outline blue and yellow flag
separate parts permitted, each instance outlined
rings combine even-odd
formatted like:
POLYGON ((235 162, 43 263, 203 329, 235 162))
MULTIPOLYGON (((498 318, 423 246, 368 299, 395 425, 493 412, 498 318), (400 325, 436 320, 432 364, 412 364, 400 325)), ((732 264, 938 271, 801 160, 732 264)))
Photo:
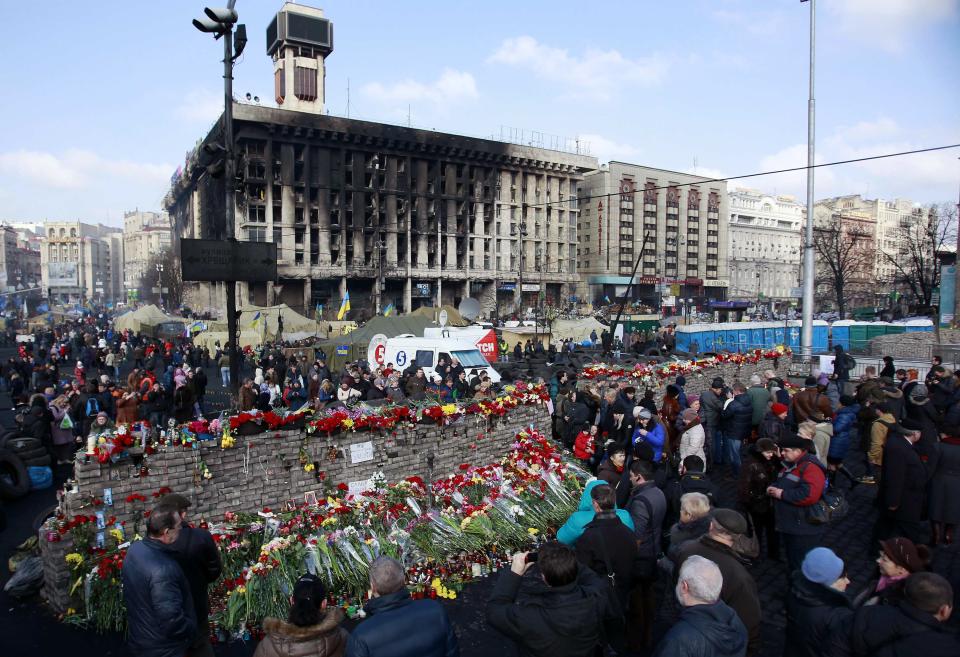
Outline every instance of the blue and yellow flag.
POLYGON ((338 321, 343 319, 345 315, 349 312, 351 308, 350 303, 349 293, 350 292, 346 291, 339 310, 337 317, 338 321))
POLYGON ((319 303, 317 303, 315 310, 315 319, 318 323, 322 319, 323 305, 319 303))
POLYGON ((384 317, 388 317, 395 311, 395 307, 393 303, 390 303, 384 310, 384 317))
POLYGON ((258 310, 254 316, 252 321, 250 325, 253 328, 258 328, 262 319, 261 314, 258 310))

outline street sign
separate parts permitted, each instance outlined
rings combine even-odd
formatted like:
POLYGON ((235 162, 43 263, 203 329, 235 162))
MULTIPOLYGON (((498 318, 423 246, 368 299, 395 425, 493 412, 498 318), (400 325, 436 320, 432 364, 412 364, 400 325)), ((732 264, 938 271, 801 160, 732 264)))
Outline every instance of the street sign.
POLYGON ((277 277, 277 244, 267 242, 246 242, 197 239, 180 239, 183 280, 194 281, 230 281, 263 282, 275 281, 277 277))

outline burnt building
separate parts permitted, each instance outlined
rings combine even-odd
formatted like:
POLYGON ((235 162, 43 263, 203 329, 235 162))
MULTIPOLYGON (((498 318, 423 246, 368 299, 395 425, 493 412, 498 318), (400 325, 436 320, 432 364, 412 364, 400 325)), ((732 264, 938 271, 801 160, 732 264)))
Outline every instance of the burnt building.
MULTIPOLYGON (((276 242, 278 246, 278 279, 275 283, 238 284, 238 302, 265 305, 282 302, 308 315, 320 304, 331 315, 349 290, 353 319, 371 315, 393 304, 400 312, 442 303, 456 303, 467 295, 478 299, 488 315, 503 315, 541 301, 557 305, 567 302, 578 288, 577 259, 578 188, 585 172, 597 168, 596 159, 585 155, 339 117, 323 114, 324 59, 332 50, 332 25, 305 27, 301 20, 325 21, 319 11, 287 3, 268 31, 268 52, 274 59, 277 108, 234 101, 234 130, 237 161, 235 235, 240 240, 276 242)), ((166 201, 177 238, 225 238, 224 179, 204 158, 204 145, 222 140, 222 117, 177 173, 166 201)), ((225 295, 221 284, 189 284, 184 297, 195 309, 223 308, 225 295)))

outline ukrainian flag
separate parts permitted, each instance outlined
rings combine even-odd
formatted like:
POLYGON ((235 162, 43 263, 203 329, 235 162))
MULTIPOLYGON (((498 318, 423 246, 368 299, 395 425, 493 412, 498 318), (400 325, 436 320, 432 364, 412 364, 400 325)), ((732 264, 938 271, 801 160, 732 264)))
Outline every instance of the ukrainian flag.
POLYGON ((321 321, 323 308, 322 304, 318 303, 316 306, 315 311, 315 319, 317 322, 321 321))
POLYGON ((384 310, 384 316, 387 317, 391 315, 395 310, 395 308, 394 304, 390 303, 384 310))
POLYGON ((254 316, 252 321, 250 325, 253 328, 258 328, 262 319, 261 314, 258 310, 254 316))
POLYGON ((349 293, 350 292, 346 291, 341 304, 337 317, 338 321, 343 319, 345 315, 349 312, 351 308, 350 303, 349 293))

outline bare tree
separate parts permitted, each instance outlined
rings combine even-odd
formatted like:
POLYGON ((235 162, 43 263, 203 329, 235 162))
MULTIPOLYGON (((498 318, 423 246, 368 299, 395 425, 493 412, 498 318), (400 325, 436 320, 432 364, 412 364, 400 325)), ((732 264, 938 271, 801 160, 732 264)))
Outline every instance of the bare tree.
POLYGON ((183 296, 183 283, 181 273, 181 265, 179 260, 171 249, 152 254, 140 283, 140 299, 148 299, 159 305, 161 297, 167 309, 175 309, 181 307, 183 296), (158 293, 153 291, 159 286, 162 291, 158 293), (158 271, 158 265, 162 265, 162 271, 158 271))
POLYGON ((817 288, 825 288, 833 299, 840 317, 844 318, 848 303, 862 298, 869 289, 873 271, 873 251, 872 247, 874 236, 855 221, 847 221, 841 216, 835 216, 829 224, 814 227, 814 244, 818 258, 816 277, 817 288))
POLYGON ((908 293, 915 305, 928 310, 932 306, 934 290, 939 286, 941 270, 938 254, 942 253, 945 247, 951 247, 956 243, 957 209, 953 203, 942 203, 919 209, 910 217, 902 220, 897 233, 897 248, 895 252, 881 251, 882 257, 890 263, 895 272, 893 283, 898 288, 908 293))

